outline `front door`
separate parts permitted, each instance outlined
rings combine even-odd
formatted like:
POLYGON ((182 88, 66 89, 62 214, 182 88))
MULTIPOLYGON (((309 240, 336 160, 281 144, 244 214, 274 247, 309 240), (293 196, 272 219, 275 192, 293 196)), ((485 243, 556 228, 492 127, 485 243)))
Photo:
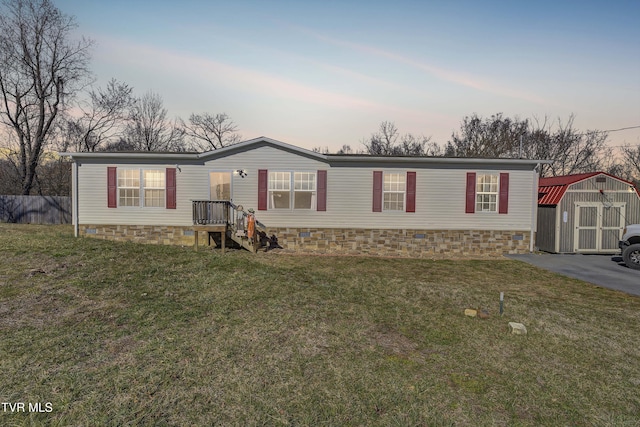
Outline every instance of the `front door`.
POLYGON ((232 172, 210 172, 210 200, 215 200, 232 201, 232 172))
POLYGON ((575 224, 574 247, 574 252, 616 252, 618 248, 618 242, 622 235, 624 224, 624 213, 627 206, 623 203, 609 203, 605 204, 592 202, 594 203, 576 203, 575 208, 575 224))

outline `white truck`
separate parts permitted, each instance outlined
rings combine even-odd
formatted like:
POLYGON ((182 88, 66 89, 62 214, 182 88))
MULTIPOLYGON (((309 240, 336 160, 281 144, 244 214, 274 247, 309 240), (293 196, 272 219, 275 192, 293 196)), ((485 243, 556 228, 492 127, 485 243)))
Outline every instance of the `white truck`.
POLYGON ((633 269, 640 270, 640 224, 633 224, 635 225, 630 225, 625 228, 623 237, 619 242, 619 246, 621 250, 623 260, 628 267, 633 269))

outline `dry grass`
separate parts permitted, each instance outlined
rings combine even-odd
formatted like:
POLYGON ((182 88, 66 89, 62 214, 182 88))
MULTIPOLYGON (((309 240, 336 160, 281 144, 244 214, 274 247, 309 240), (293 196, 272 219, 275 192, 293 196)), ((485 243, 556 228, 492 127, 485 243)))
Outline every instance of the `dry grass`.
POLYGON ((272 253, 252 255, 244 252, 193 251, 189 248, 137 245, 73 238, 69 227, 0 225, 0 369, 0 397, 3 402, 52 402, 52 413, 0 413, 0 425, 596 425, 640 425, 640 345, 640 299, 573 280, 513 260, 422 260, 355 257, 306 257, 272 253), (467 307, 484 307, 492 314, 485 320, 467 318, 462 313, 467 307), (530 332, 526 337, 508 334, 508 321, 524 322, 530 332), (497 316, 499 292, 505 292, 505 316, 497 316))

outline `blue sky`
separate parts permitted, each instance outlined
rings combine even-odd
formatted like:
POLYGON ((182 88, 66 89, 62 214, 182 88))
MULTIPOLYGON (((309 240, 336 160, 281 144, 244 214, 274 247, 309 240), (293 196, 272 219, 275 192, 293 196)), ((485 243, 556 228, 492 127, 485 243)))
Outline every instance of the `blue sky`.
MULTIPOLYGON (((640 125, 640 1, 630 1, 358 1, 121 1, 53 0, 62 11, 77 17, 80 33, 95 40, 92 67, 100 86, 113 77, 134 87, 137 96, 151 90, 161 95, 170 115, 186 118, 193 112, 227 113, 233 118, 245 140, 262 135, 307 148, 325 146, 334 151, 346 144, 359 149, 361 140, 374 132, 382 121, 394 121, 400 131, 429 136, 441 145, 447 141, 465 116, 475 113, 485 117, 500 112, 512 117, 567 120, 573 112, 576 128, 606 130, 640 125)), ((610 145, 640 144, 640 129, 610 133, 610 145)))

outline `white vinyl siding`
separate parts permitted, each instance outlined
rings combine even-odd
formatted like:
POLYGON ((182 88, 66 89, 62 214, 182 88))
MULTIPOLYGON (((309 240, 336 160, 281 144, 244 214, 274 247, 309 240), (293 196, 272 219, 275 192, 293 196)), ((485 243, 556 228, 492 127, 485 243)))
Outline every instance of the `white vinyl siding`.
MULTIPOLYGON (((79 224, 93 224, 162 225, 192 225, 192 214, 191 199, 208 200, 208 171, 204 171, 201 166, 181 166, 182 172, 177 171, 176 181, 177 209, 168 209, 152 207, 121 207, 118 191, 119 209, 108 208, 107 201, 107 166, 116 166, 116 176, 120 177, 120 170, 135 170, 140 178, 140 170, 159 170, 166 174, 166 168, 175 167, 176 161, 167 164, 155 165, 151 168, 147 165, 141 164, 132 164, 120 165, 111 161, 107 163, 97 163, 81 162, 78 168, 78 198, 79 202, 78 213, 79 224), (206 183, 203 188, 199 188, 202 182, 206 183)), ((166 202, 166 188, 163 203, 164 207, 166 202)), ((145 196, 141 195, 140 200, 145 196)))
MULTIPOLYGON (((213 170, 243 170, 247 173, 244 178, 234 174, 232 178, 233 203, 256 209, 256 218, 268 227, 454 230, 530 230, 534 205, 533 194, 538 194, 533 170, 508 169, 507 162, 499 164, 500 169, 483 168, 483 173, 509 172, 509 213, 505 215, 465 215, 466 174, 471 168, 467 165, 410 166, 416 173, 416 186, 419 190, 416 195, 416 215, 397 215, 392 218, 372 212, 373 171, 381 170, 380 166, 373 167, 331 166, 327 163, 271 146, 262 147, 207 161, 202 164, 181 164, 176 177, 177 209, 108 209, 107 204, 107 166, 115 166, 119 169, 152 169, 163 170, 181 162, 170 159, 161 164, 117 164, 110 160, 100 163, 94 160, 82 162, 79 167, 79 224, 192 225, 192 200, 208 200, 210 196, 209 173, 213 170), (317 174, 317 170, 327 170, 327 211, 319 212, 314 209, 280 209, 258 210, 258 173, 259 169, 267 169, 269 173, 301 171, 317 174)), ((385 173, 406 175, 407 166, 395 168, 383 167, 385 173)), ((315 186, 317 192, 317 175, 315 186)))

